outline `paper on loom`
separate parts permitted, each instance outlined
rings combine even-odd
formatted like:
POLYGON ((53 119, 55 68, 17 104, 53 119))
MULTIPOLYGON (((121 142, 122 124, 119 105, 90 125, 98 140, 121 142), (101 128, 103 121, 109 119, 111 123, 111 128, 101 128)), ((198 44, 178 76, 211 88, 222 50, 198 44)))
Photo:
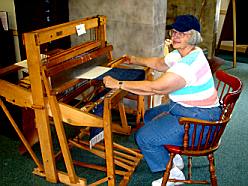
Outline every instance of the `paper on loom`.
POLYGON ((20 66, 24 68, 28 68, 27 64, 27 60, 22 60, 24 61, 21 61, 14 64, 20 66))
POLYGON ((27 60, 24 60, 22 61, 15 63, 15 65, 22 67, 24 68, 20 71, 27 73, 28 73, 28 69, 27 60))
MULTIPOLYGON (((20 66, 26 69, 28 68, 27 61, 28 60, 25 60, 15 63, 15 65, 20 66)), ((40 55, 42 60, 47 58, 47 55, 43 54, 40 55)))
POLYGON ((80 74, 81 75, 76 76, 76 78, 83 79, 94 79, 112 69, 109 67, 96 66, 94 67, 93 67, 89 69, 89 68, 85 71, 80 74))

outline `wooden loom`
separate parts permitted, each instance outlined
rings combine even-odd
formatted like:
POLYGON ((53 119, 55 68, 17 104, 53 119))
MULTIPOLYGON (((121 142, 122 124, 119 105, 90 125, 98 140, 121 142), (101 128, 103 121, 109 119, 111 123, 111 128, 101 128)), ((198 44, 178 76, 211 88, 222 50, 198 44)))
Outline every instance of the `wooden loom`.
MULTIPOLYGON (((130 133, 130 128, 127 124, 125 116, 125 109, 122 100, 128 93, 121 90, 112 90, 105 95, 103 100, 104 104, 103 117, 99 117, 88 112, 92 107, 83 111, 67 104, 58 99, 58 94, 77 84, 82 80, 72 79, 55 88, 51 83, 51 78, 59 73, 63 72, 87 62, 104 54, 107 55, 108 61, 107 66, 115 66, 125 61, 124 57, 113 61, 111 53, 112 45, 107 45, 106 38, 106 16, 96 16, 66 23, 42 29, 24 34, 24 41, 26 49, 28 68, 28 72, 31 88, 31 90, 11 83, 4 80, 0 80, 0 95, 6 99, 6 101, 21 107, 34 109, 36 126, 38 133, 42 158, 42 163, 39 161, 25 137, 19 129, 2 101, 0 102, 3 109, 37 166, 33 173, 44 177, 52 183, 61 182, 70 185, 87 185, 87 179, 78 177, 75 172, 74 164, 107 172, 105 177, 91 184, 96 185, 106 182, 110 185, 116 185, 116 174, 124 176, 119 185, 127 185, 130 178, 143 156, 139 152, 112 142, 112 127, 116 132, 125 133, 130 133), (84 24, 86 30, 94 30, 95 35, 95 39, 59 52, 52 54, 44 60, 41 59, 41 47, 42 45, 76 33, 76 25, 84 24), (82 137, 87 131, 83 130, 80 134, 73 139, 67 140, 66 134, 64 128, 64 123, 72 126, 88 128, 89 127, 98 127, 104 129, 104 143, 97 144, 91 150, 87 141, 84 141, 82 137), (71 147, 77 147, 91 152, 102 158, 106 159, 106 167, 97 166, 75 161, 72 158, 70 151, 71 147), (52 118, 61 149, 61 153, 54 154, 49 117, 52 118), (122 125, 112 124, 111 111, 117 105, 121 113, 122 125), (63 157, 66 168, 66 172, 57 170, 55 158, 61 154, 63 157), (87 54, 75 59, 75 56, 83 53, 87 54), (115 164, 123 169, 117 170, 115 164)), ((144 113, 143 98, 139 96, 138 113, 137 121, 144 113)), ((21 68, 17 66, 11 66, 0 71, 1 75, 21 68)), ((95 83, 94 81, 89 81, 86 87, 95 83)))

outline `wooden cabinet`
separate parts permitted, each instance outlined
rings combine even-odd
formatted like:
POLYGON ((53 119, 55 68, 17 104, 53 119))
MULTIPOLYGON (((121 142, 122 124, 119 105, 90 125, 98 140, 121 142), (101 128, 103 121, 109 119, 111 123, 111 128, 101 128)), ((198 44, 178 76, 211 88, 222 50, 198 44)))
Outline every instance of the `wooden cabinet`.
MULTIPOLYGON (((8 31, 0 30, 0 68, 2 68, 10 65, 14 63, 15 63, 15 57, 14 44, 12 32, 11 30, 8 31)), ((11 125, 9 121, 4 113, 0 107, 0 134, 4 135, 8 137, 17 139, 16 133, 11 125)), ((18 124, 22 123, 21 122, 21 110, 11 104, 6 102, 5 102, 3 98, 4 103, 8 109, 11 113, 11 114, 18 124)), ((5 79, 11 82, 17 82, 18 80, 18 76, 17 71, 16 73, 12 73, 7 75, 3 77, 1 77, 1 79, 5 79)))
POLYGON ((7 31, 1 30, 0 33, 0 68, 5 67, 14 63, 15 63, 15 55, 14 42, 12 32, 11 30, 7 31))
MULTIPOLYGON (((15 0, 15 6, 16 14, 17 26, 19 41, 22 41, 23 37, 23 33, 28 32, 39 29, 62 23, 69 21, 69 17, 68 0, 37 0, 33 1, 27 0, 15 0)), ((65 38, 63 39, 49 43, 41 47, 43 53, 52 50, 56 48, 67 48, 70 44, 70 38, 65 38)), ((25 48, 22 42, 20 42, 20 51, 22 60, 26 59, 26 53, 25 48)))

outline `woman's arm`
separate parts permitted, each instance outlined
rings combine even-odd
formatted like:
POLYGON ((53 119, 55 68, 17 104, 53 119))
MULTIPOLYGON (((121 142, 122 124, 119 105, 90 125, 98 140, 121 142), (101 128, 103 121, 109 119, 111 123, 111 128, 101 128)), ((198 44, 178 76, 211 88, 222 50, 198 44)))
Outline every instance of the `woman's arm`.
POLYGON ((150 95, 159 94, 164 95, 162 94, 167 94, 174 91, 184 87, 186 85, 186 81, 180 76, 176 74, 171 72, 166 72, 163 76, 156 80, 150 81, 147 80, 143 81, 119 81, 109 76, 104 77, 103 81, 106 87, 116 89, 120 88, 121 89, 140 95, 150 95))
POLYGON ((127 63, 130 64, 134 64, 142 66, 149 67, 152 69, 162 72, 165 72, 168 68, 169 67, 165 64, 164 59, 164 57, 152 57, 146 58, 142 57, 130 56, 126 56, 128 60, 127 63))

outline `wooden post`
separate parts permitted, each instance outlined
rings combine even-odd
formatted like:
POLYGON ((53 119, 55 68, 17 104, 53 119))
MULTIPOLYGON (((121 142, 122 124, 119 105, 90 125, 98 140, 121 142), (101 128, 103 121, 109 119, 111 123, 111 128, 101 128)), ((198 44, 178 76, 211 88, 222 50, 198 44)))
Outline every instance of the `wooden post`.
POLYGON ((106 159, 107 174, 108 180, 108 185, 112 186, 115 185, 115 171, 113 155, 113 148, 112 135, 111 122, 112 124, 111 117, 112 119, 111 110, 111 99, 107 97, 104 101, 104 111, 103 116, 104 134, 105 149, 106 159))
MULTIPOLYGON (((107 44, 106 26, 107 17, 105 16, 100 16, 98 17, 99 21, 99 26, 97 30, 97 35, 96 37, 98 41, 99 39, 102 43, 102 47, 105 47, 107 44)), ((108 62, 112 61, 113 59, 112 53, 111 51, 107 53, 108 62)))
POLYGON ((38 167, 39 171, 44 171, 43 167, 39 160, 32 149, 30 145, 23 134, 22 133, 18 126, 11 115, 7 108, 1 99, 0 97, 0 106, 1 106, 3 110, 10 122, 13 127, 18 135, 20 139, 31 156, 34 161, 38 167))
POLYGON ((233 14, 233 68, 237 67, 236 66, 237 60, 237 55, 236 57, 237 53, 237 46, 236 31, 236 0, 232 0, 233 14))
POLYGON ((48 98, 49 105, 50 105, 53 116, 53 118, 57 135, 61 149, 65 164, 68 172, 70 183, 72 183, 74 184, 78 182, 78 179, 76 175, 75 170, 73 165, 71 156, 68 144, 62 121, 61 113, 57 100, 56 96, 50 94, 51 90, 51 87, 43 69, 42 70, 42 75, 44 84, 48 98))
POLYGON ((38 132, 39 137, 42 156, 46 178, 48 181, 56 183, 58 179, 53 151, 51 134, 49 120, 47 110, 45 107, 45 102, 43 92, 44 94, 41 76, 40 65, 36 62, 41 62, 40 51, 40 47, 36 43, 36 34, 32 33, 26 34, 25 32, 24 36, 25 44, 26 48, 27 60, 32 92, 33 104, 33 108, 35 112, 36 125, 38 132))

